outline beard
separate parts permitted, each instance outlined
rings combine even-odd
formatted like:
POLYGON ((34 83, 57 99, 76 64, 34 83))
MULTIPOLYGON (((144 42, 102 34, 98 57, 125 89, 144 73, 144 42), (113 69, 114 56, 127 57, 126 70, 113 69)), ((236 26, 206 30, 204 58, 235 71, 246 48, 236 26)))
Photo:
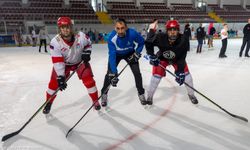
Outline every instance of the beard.
POLYGON ((174 41, 176 40, 178 36, 176 35, 171 35, 173 36, 169 36, 169 41, 173 42, 174 41))
POLYGON ((125 37, 126 33, 118 33, 118 36, 121 37, 125 37))

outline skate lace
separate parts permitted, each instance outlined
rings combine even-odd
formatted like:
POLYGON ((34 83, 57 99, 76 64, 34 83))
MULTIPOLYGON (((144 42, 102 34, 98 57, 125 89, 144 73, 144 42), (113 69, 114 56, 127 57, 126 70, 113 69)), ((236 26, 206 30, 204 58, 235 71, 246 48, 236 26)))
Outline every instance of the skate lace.
POLYGON ((102 102, 107 102, 107 96, 108 95, 104 94, 102 96, 102 100, 101 98, 102 102))
POLYGON ((139 98, 141 101, 145 101, 146 100, 144 94, 140 95, 139 94, 139 98))

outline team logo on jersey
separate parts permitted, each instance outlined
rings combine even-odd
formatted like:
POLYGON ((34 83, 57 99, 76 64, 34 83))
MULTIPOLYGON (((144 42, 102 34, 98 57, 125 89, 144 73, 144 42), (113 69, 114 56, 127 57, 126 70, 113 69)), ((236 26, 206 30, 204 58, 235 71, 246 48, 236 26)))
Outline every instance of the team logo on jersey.
POLYGON ((53 50, 55 48, 51 45, 50 44, 50 49, 53 50))
POLYGON ((79 49, 80 47, 80 43, 77 43, 76 48, 79 49))
POLYGON ((163 57, 167 59, 174 59, 175 57, 175 53, 173 51, 169 50, 168 51, 164 51, 163 53, 163 57))
POLYGON ((130 45, 130 42, 128 41, 127 45, 130 45))

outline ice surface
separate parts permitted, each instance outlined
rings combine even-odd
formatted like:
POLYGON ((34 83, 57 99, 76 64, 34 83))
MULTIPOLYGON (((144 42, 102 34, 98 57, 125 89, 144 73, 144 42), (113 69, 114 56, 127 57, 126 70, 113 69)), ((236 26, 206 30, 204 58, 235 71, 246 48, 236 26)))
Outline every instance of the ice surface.
MULTIPOLYGON (((197 94, 200 103, 195 106, 189 100, 184 86, 178 86, 170 74, 161 81, 154 98, 154 106, 146 109, 140 105, 131 71, 128 67, 121 76, 117 88, 111 87, 109 94, 110 110, 102 108, 100 112, 91 110, 72 132, 69 137, 65 139, 65 134, 80 118, 91 105, 90 99, 85 88, 75 75, 68 83, 67 91, 60 92, 52 107, 51 114, 46 116, 40 112, 20 134, 2 143, 0 149, 35 149, 68 150, 80 149, 84 150, 119 149, 130 150, 134 149, 153 150, 248 150, 250 146, 250 128, 249 124, 234 118, 225 113, 204 98, 197 94)), ((52 67, 50 56, 44 53, 38 53, 38 47, 7 48, 0 48, 0 137, 17 130, 23 125, 44 102, 45 94, 52 67)), ((195 54, 197 41, 191 41, 191 50, 188 54, 187 59, 190 71, 193 76, 195 88, 230 112, 250 119, 250 84, 250 58, 238 58, 239 50, 243 39, 229 39, 227 53, 228 58, 222 59, 218 58, 221 43, 220 39, 214 41, 215 49, 208 49, 205 44, 202 54, 195 54)), ((91 63, 98 89, 102 88, 103 81, 107 66, 107 45, 103 44, 93 45, 93 50, 91 63)), ((148 87, 151 75, 151 67, 146 60, 141 59, 140 64, 145 90, 148 87)), ((125 62, 121 61, 118 70, 125 66, 125 62)), ((169 70, 174 71, 170 66, 169 70)))

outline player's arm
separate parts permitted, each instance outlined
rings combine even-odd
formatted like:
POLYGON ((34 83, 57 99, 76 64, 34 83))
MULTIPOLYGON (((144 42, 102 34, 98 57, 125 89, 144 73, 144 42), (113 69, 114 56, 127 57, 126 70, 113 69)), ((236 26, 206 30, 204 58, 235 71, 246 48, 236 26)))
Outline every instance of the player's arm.
POLYGON ((90 61, 91 57, 90 58, 92 49, 92 44, 90 38, 88 36, 84 35, 83 39, 84 37, 84 41, 83 45, 84 43, 84 48, 82 54, 82 56, 81 56, 84 63, 88 63, 90 61))
POLYGON ((108 41, 109 56, 109 66, 111 70, 111 71, 113 74, 117 74, 116 59, 116 48, 114 44, 111 40, 111 37, 108 41))
POLYGON ((154 66, 158 66, 160 61, 158 58, 159 57, 155 55, 154 50, 154 46, 158 46, 159 44, 159 36, 160 36, 159 34, 155 34, 154 30, 150 30, 148 34, 147 38, 145 42, 146 51, 149 56, 150 62, 150 64, 154 66))
POLYGON ((50 51, 53 65, 54 69, 57 74, 57 76, 65 76, 65 66, 64 57, 62 56, 60 46, 52 41, 50 44, 50 51))
POLYGON ((154 46, 157 46, 158 44, 159 39, 158 36, 159 38, 158 34, 155 33, 154 30, 150 30, 147 36, 147 39, 145 41, 145 46, 147 54, 152 56, 155 55, 154 52, 154 46))

